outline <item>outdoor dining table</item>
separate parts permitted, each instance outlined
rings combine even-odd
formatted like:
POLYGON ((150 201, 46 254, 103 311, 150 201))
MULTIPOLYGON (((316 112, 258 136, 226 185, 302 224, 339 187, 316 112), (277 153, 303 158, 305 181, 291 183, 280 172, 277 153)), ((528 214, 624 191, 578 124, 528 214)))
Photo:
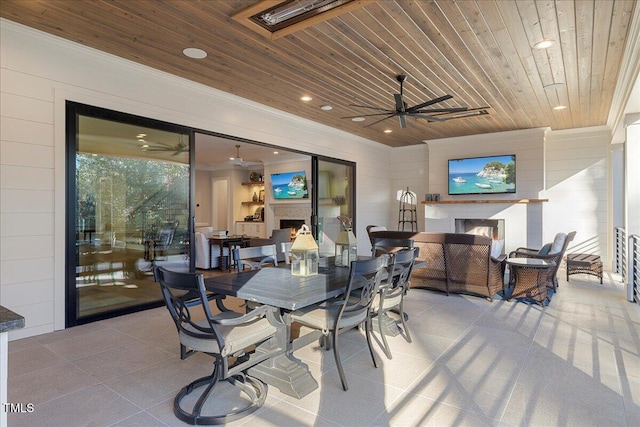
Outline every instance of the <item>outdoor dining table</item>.
MULTIPOLYGON (((331 261, 327 267, 320 267, 317 275, 306 277, 292 275, 289 266, 285 268, 275 267, 205 278, 205 286, 208 291, 223 295, 237 297, 245 300, 280 308, 279 321, 287 325, 287 343, 279 343, 286 346, 286 352, 251 368, 248 373, 270 385, 274 386, 284 393, 299 399, 318 388, 318 384, 311 374, 307 365, 293 356, 293 351, 297 350, 296 342, 291 340, 289 312, 325 301, 343 294, 349 280, 349 268, 335 267, 331 261)), ((255 350, 259 352, 263 346, 277 345, 277 343, 267 341, 255 350)))

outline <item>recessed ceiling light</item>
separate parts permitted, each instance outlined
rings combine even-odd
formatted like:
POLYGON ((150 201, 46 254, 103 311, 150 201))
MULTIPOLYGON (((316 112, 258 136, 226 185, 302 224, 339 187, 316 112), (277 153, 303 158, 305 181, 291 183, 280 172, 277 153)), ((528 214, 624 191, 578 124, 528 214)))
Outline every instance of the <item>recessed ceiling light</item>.
POLYGON ((385 128, 384 133, 388 133, 386 134, 391 133, 392 133, 392 130, 390 129, 386 129, 385 128))
POLYGON ((136 138, 143 138, 147 136, 147 134, 141 133, 137 135, 136 138))
POLYGON ((365 118, 363 117, 356 117, 352 118, 352 121, 356 122, 360 122, 365 121, 365 118))
POLYGON ((201 49, 197 48, 186 48, 183 50, 183 54, 188 57, 194 59, 202 59, 206 57, 207 57, 207 52, 201 49))
POLYGON ((278 151, 274 151, 273 154, 276 155, 280 153, 278 151))
POLYGON ((313 98, 311 96, 305 95, 300 98, 301 101, 308 102, 312 100, 313 98))
POLYGON ((548 90, 552 90, 559 89, 565 86, 565 83, 553 83, 544 86, 544 89, 548 90))
POLYGON ((553 106, 553 110, 562 110, 567 108, 567 106, 563 105, 559 105, 554 107, 553 106))
POLYGON ((334 108, 330 105, 322 105, 320 108, 325 111, 329 111, 333 109, 334 108))
POLYGON ((554 41, 552 40, 544 40, 535 44, 534 47, 536 49, 545 49, 551 47, 554 43, 554 41))
POLYGON ((144 148, 149 148, 149 145, 148 144, 145 144, 141 145, 141 148, 146 149, 144 148))

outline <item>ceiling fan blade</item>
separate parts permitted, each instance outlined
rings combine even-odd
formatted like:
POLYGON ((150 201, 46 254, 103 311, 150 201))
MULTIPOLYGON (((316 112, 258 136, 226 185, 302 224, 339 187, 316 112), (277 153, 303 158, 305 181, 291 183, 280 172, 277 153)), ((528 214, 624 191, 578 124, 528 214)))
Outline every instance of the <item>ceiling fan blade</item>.
POLYGON ((489 113, 487 110, 491 107, 478 107, 480 108, 469 109, 459 112, 450 112, 438 114, 436 115, 444 120, 448 120, 460 118, 475 117, 475 116, 488 115, 489 113))
POLYGON ((440 118, 433 116, 425 115, 413 114, 410 116, 419 119, 421 119, 434 122, 443 122, 447 119, 440 118))
POLYGON ((449 108, 435 109, 421 110, 413 111, 409 114, 422 114, 443 113, 460 112, 469 110, 468 107, 457 107, 455 108, 449 108))
POLYGON ((406 119, 406 115, 404 114, 400 114, 402 115, 398 115, 400 126, 403 130, 404 129, 407 127, 406 119))
POLYGON ((390 114, 395 114, 395 111, 384 110, 386 111, 385 113, 381 113, 371 114, 361 115, 349 116, 341 117, 341 119, 353 118, 360 117, 368 117, 385 115, 390 114))
POLYGON ((416 105, 407 109, 407 112, 414 112, 428 106, 445 101, 454 97, 450 95, 444 95, 444 96, 427 101, 423 103, 419 104, 416 105))
POLYGON ((383 121, 395 116, 396 114, 397 113, 394 113, 390 114, 386 117, 376 121, 364 127, 366 128, 370 127, 383 121))
POLYGON ((404 103, 402 94, 394 94, 394 97, 396 105, 396 111, 400 112, 404 112, 405 110, 405 103, 404 103))
POLYGON ((349 104, 349 106, 354 107, 372 109, 382 111, 389 111, 388 109, 384 108, 370 106, 354 104, 349 104))

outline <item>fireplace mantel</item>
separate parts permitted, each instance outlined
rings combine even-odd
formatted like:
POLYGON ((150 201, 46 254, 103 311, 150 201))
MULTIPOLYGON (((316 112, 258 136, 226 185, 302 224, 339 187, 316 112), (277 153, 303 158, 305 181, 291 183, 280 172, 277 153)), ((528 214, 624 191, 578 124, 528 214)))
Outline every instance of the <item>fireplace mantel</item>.
POLYGON ((451 200, 429 201, 423 201, 420 203, 429 205, 436 204, 494 204, 498 203, 507 204, 520 204, 539 203, 548 202, 548 199, 475 199, 471 200, 451 200))

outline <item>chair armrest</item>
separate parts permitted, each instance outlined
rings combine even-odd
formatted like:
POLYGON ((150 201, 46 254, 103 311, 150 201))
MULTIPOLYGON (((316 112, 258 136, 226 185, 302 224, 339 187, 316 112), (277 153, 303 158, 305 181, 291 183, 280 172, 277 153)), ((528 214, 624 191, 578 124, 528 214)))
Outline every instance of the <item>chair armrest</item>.
POLYGON ((505 254, 501 254, 498 258, 491 256, 491 259, 493 262, 500 263, 504 262, 507 258, 507 255, 505 254))
POLYGON ((235 326, 245 324, 266 316, 270 313, 274 313, 278 310, 274 307, 265 305, 261 305, 252 310, 249 313, 233 318, 213 319, 216 324, 227 326, 235 326))
POLYGON ((541 255, 536 253, 513 251, 510 255, 510 257, 532 258, 537 259, 544 260, 548 260, 555 261, 559 254, 558 253, 545 255, 541 255), (511 254, 514 254, 513 257, 511 254))

